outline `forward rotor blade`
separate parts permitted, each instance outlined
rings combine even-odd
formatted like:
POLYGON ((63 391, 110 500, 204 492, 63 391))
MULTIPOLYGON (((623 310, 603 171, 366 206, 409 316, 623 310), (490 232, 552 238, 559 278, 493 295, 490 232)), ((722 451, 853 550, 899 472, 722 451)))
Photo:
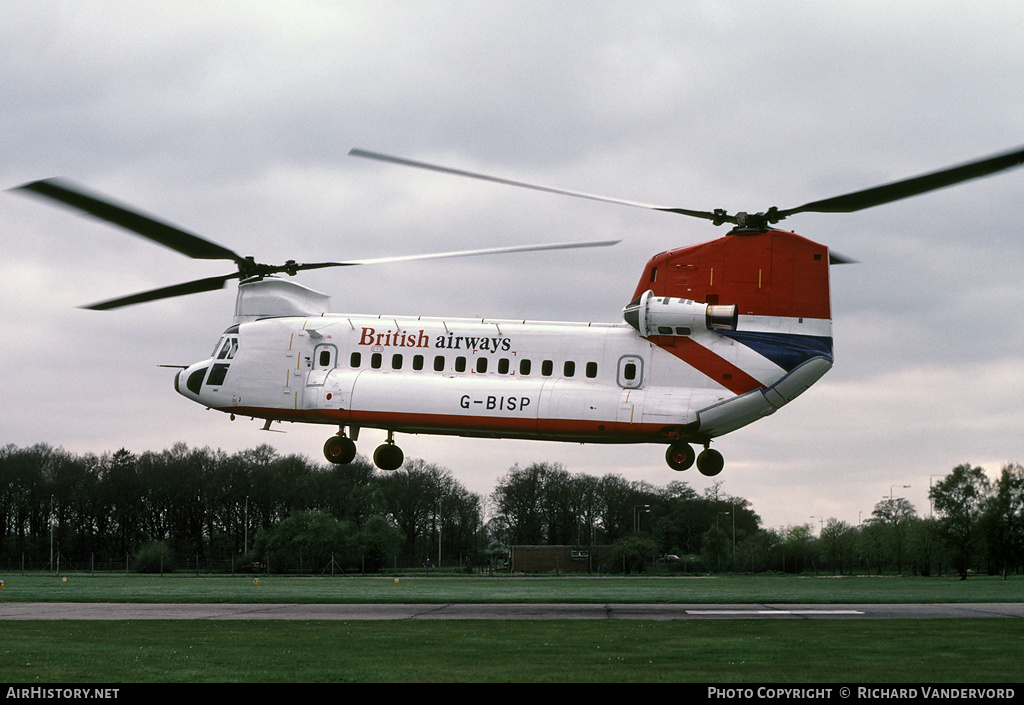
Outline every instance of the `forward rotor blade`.
MULTIPOLYGON (((292 274, 298 271, 338 267, 379 264, 409 261, 522 252, 609 246, 617 244, 619 240, 576 243, 566 243, 507 247, 378 258, 340 262, 302 263, 283 266, 274 270, 292 274)), ((227 281, 243 277, 240 272, 216 277, 208 278, 139 293, 82 307, 91 310, 108 310, 141 303, 216 290, 223 288, 227 281)))
POLYGON ((127 296, 82 307, 89 310, 109 310, 136 304, 216 290, 223 288, 226 282, 234 278, 240 278, 238 273, 202 279, 127 296))
POLYGON ((779 219, 801 212, 834 213, 848 213, 888 203, 985 176, 1024 164, 1024 147, 1013 151, 911 178, 835 197, 812 202, 796 208, 777 212, 779 219))
POLYGON ((11 190, 23 191, 55 201, 78 210, 103 221, 117 225, 141 236, 196 259, 228 259, 244 266, 246 261, 237 253, 184 230, 131 209, 117 205, 110 201, 87 193, 79 187, 58 179, 46 179, 22 185, 11 190))
POLYGON ((350 266, 380 264, 411 261, 486 255, 491 255, 523 252, 612 246, 618 243, 622 240, 609 240, 607 241, 595 241, 575 243, 562 243, 505 247, 410 255, 354 260, 342 262, 297 265, 294 269, 311 269, 335 266, 350 266))
POLYGON ((497 177, 484 174, 397 157, 355 148, 349 151, 349 155, 448 174, 549 193, 621 205, 674 213, 720 222, 730 219, 721 212, 700 211, 654 205, 544 186, 497 177))

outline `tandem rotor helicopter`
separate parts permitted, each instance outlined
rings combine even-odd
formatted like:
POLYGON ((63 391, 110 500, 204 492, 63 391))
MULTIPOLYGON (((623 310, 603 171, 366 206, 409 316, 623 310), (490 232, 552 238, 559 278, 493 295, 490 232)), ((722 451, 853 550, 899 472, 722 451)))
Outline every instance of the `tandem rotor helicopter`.
POLYGON ((659 253, 647 262, 619 323, 586 323, 329 313, 329 297, 280 277, 306 270, 436 258, 613 245, 616 241, 549 244, 334 262, 263 264, 211 241, 56 179, 31 182, 14 189, 54 201, 128 230, 194 259, 231 260, 238 271, 96 303, 85 308, 103 310, 220 289, 233 279, 239 280, 234 317, 208 358, 178 370, 173 383, 176 392, 212 410, 266 420, 321 424, 339 428, 324 444, 324 456, 333 464, 353 461, 360 428, 386 430, 388 439, 372 455, 376 466, 389 471, 400 467, 405 457, 393 437, 397 433, 546 440, 585 443, 654 443, 666 445, 666 463, 676 471, 695 466, 709 477, 723 470, 723 455, 710 447, 712 440, 775 412, 820 379, 833 366, 829 266, 847 261, 820 244, 773 226, 799 213, 851 213, 995 173, 1024 163, 1024 148, 961 165, 792 208, 750 213, 663 207, 536 185, 355 149, 350 155, 533 190, 674 213, 734 226, 727 236, 659 253))

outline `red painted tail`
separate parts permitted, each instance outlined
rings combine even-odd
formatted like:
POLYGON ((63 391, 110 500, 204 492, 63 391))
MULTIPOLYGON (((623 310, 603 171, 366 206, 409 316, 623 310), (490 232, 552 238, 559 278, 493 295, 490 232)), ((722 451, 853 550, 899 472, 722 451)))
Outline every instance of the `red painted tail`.
POLYGON ((663 252, 650 260, 634 294, 635 299, 650 289, 654 296, 681 298, 711 304, 736 305, 740 315, 774 316, 794 318, 830 319, 829 255, 827 248, 793 233, 773 230, 765 232, 736 233, 705 243, 663 252))

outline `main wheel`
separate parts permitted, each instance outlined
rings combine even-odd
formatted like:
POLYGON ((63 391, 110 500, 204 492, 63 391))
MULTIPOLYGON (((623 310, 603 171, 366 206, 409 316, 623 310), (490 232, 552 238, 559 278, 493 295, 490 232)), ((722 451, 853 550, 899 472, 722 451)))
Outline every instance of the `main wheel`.
POLYGON ((666 462, 673 470, 682 471, 689 469, 694 463, 696 456, 692 448, 689 444, 681 442, 677 442, 670 445, 666 451, 666 462))
POLYGON ((398 469, 404 461, 404 453, 400 448, 392 443, 386 443, 381 445, 375 450, 373 458, 375 465, 380 469, 389 471, 398 469))
POLYGON ((724 460, 722 454, 716 450, 708 448, 701 452, 697 457, 696 461, 697 467, 700 473, 706 476, 714 476, 720 473, 724 466, 724 460))
POLYGON ((350 439, 344 436, 333 436, 325 442, 323 450, 325 458, 332 463, 337 464, 346 464, 351 462, 355 458, 356 452, 356 447, 354 442, 350 439))

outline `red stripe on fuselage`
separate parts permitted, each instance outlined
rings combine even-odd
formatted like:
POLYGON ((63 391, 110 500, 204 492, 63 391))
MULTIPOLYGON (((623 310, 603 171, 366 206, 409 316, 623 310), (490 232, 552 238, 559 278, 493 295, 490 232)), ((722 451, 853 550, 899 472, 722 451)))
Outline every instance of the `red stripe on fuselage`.
POLYGON ((740 368, 724 359, 687 337, 652 336, 648 338, 655 345, 678 358, 735 394, 740 395, 765 386, 740 368))
POLYGON ((386 429, 400 432, 463 436, 580 442, 631 443, 672 440, 678 437, 680 427, 662 424, 620 422, 603 420, 502 417, 351 410, 301 410, 243 407, 217 409, 226 413, 285 421, 386 429))

